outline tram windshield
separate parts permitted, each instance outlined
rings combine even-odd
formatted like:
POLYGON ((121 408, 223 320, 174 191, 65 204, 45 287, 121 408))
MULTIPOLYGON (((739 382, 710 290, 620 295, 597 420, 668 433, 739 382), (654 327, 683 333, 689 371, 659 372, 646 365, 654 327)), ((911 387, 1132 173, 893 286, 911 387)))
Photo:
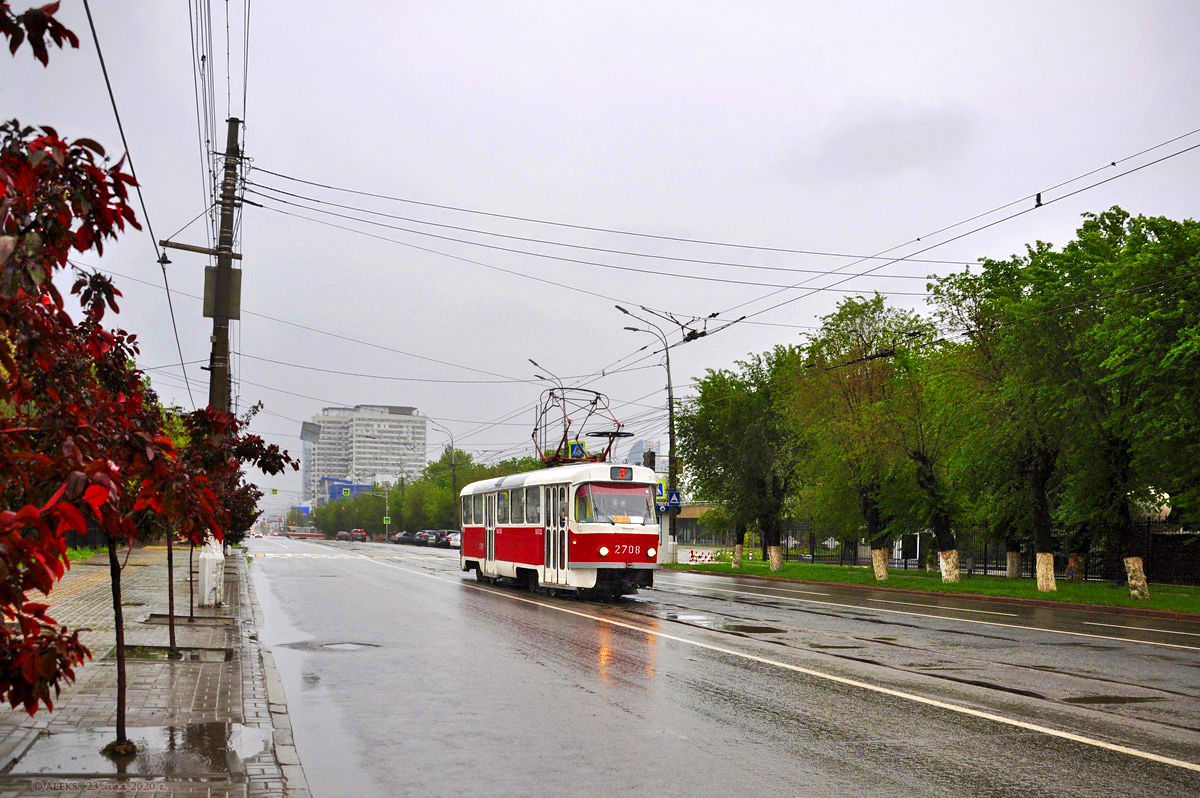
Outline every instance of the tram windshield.
POLYGON ((575 498, 575 509, 576 521, 580 523, 620 523, 646 525, 654 522, 654 490, 652 486, 629 484, 590 483, 578 486, 575 498))

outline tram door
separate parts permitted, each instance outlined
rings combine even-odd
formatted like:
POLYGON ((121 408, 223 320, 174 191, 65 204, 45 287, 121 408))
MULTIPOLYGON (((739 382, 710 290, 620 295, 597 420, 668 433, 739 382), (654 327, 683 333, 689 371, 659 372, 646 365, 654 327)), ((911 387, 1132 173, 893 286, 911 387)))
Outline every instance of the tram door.
POLYGON ((495 573, 495 532, 496 510, 496 493, 488 493, 484 495, 485 511, 484 516, 485 534, 485 557, 484 570, 491 573, 495 573))
POLYGON ((568 513, 569 506, 566 485, 545 486, 543 491, 544 499, 545 523, 544 543, 545 549, 545 574, 544 581, 549 584, 566 584, 568 513))

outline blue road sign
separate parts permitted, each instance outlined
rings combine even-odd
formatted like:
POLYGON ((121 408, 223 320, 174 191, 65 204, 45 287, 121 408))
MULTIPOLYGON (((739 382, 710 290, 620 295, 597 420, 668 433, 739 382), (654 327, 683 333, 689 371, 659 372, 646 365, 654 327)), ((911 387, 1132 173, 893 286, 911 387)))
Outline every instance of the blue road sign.
POLYGON ((666 499, 666 482, 662 480, 656 481, 656 500, 660 503, 665 503, 666 499))
POLYGON ((672 507, 681 507, 682 504, 680 491, 669 491, 668 505, 672 507))
POLYGON ((663 513, 667 512, 669 509, 668 505, 660 503, 656 505, 658 512, 663 513))
POLYGON ((587 455, 586 448, 586 443, 583 441, 573 441, 569 443, 569 459, 586 459, 587 455))

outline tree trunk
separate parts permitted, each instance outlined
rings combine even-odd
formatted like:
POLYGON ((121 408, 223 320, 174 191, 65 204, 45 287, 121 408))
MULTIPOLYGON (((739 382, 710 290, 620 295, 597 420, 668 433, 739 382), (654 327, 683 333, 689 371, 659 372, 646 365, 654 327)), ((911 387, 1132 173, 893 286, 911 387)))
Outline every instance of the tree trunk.
POLYGON ((1131 598, 1142 600, 1150 599, 1150 595, 1142 558, 1134 556, 1124 558, 1124 564, 1131 598))
POLYGON ((1036 552, 1036 572, 1037 588, 1039 592, 1056 592, 1056 584, 1054 568, 1054 560, 1053 553, 1049 552, 1036 552))
POLYGON ((169 529, 166 536, 167 544, 168 588, 168 614, 169 642, 168 659, 181 659, 182 655, 178 649, 176 636, 175 615, 174 579, 173 564, 173 534, 169 529))
POLYGON ((1006 553, 1006 577, 1010 579, 1019 579, 1021 575, 1021 556, 1019 550, 1008 550, 1006 553))
POLYGON ((734 545, 733 556, 733 568, 738 569, 742 568, 743 552, 744 543, 738 543, 734 545))
POLYGON ((768 547, 768 554, 771 571, 780 571, 784 566, 783 548, 779 545, 772 545, 768 547))
POLYGON ((958 550, 956 549, 943 550, 939 552, 941 576, 943 583, 956 583, 960 581, 960 567, 958 550))
POLYGON ((1068 556, 1068 575, 1069 581, 1076 582, 1081 582, 1083 579, 1083 575, 1085 564, 1084 555, 1079 552, 1071 552, 1068 556))
POLYGON ((871 553, 874 573, 876 581, 887 581, 888 577, 887 563, 888 563, 887 548, 872 548, 871 553))
POLYGON ((105 746, 102 752, 115 756, 126 756, 137 752, 136 745, 129 741, 126 734, 126 692, 127 688, 125 647, 121 589, 121 569, 117 553, 116 541, 109 536, 107 543, 109 557, 111 588, 114 613, 117 662, 116 731, 116 740, 105 746))
POLYGON ((189 622, 194 622, 194 585, 193 556, 196 543, 192 542, 189 551, 189 622))

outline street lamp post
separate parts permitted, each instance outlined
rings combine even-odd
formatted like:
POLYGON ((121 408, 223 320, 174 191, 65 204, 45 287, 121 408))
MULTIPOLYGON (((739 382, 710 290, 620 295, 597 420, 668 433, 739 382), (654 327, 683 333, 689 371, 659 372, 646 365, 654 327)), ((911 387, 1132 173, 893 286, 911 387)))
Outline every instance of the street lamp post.
MULTIPOLYGON (((451 430, 438 422, 429 419, 429 422, 434 426, 447 434, 450 440, 451 456, 452 486, 452 507, 457 508, 459 503, 457 486, 456 463, 456 452, 453 434, 451 430)), ((459 509, 453 509, 452 522, 459 516, 459 509)))
MULTIPOLYGON (((666 335, 659 326, 648 320, 637 316, 618 304, 614 306, 620 311, 654 329, 647 329, 635 327, 625 327, 626 330, 656 335, 664 346, 665 366, 667 377, 669 438, 668 483, 668 496, 677 489, 677 454, 675 434, 675 412, 670 360, 670 346, 666 335)), ((668 506, 669 542, 669 558, 674 561, 676 538, 676 515, 668 506)))

